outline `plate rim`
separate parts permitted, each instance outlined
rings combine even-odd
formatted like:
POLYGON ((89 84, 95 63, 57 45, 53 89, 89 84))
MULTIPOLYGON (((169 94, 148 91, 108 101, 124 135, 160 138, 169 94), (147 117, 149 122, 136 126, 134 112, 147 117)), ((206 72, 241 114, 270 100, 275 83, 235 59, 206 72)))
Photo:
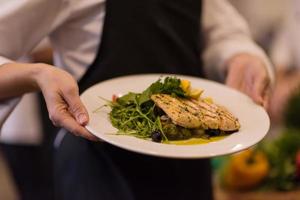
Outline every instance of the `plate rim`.
MULTIPOLYGON (((166 155, 151 151, 145 152, 138 148, 131 148, 126 145, 123 145, 118 142, 114 140, 110 140, 106 137, 100 137, 99 135, 103 136, 106 133, 95 134, 96 131, 88 124, 85 126, 92 134, 106 142, 117 147, 133 152, 152 156, 168 158, 185 159, 196 159, 209 158, 231 154, 239 152, 253 146, 262 140, 267 135, 270 128, 270 119, 266 111, 260 106, 265 119, 267 120, 265 126, 266 129, 262 135, 261 133, 257 141, 247 145, 240 147, 236 149, 230 149, 226 152, 220 153, 214 153, 202 155, 191 155, 181 156, 170 154, 166 155)), ((199 79, 200 81, 204 81, 209 84, 213 84, 219 86, 224 87, 239 95, 241 95, 249 99, 251 98, 235 89, 229 87, 222 83, 200 77, 193 76, 181 74, 156 73, 150 73, 148 74, 139 74, 119 76, 99 82, 93 85, 82 92, 81 97, 89 91, 98 86, 104 84, 114 81, 120 81, 120 79, 128 79, 137 77, 141 78, 142 77, 159 78, 169 76, 173 76, 181 78, 199 79)), ((210 143, 206 144, 192 145, 182 145, 185 146, 200 146, 212 144, 210 143)), ((124 136, 127 137, 133 137, 139 140, 147 141, 146 140, 132 136, 124 136)), ((182 146, 180 145, 164 144, 158 143, 163 145, 182 146)), ((148 141, 154 144, 158 144, 151 141, 148 141)), ((221 141, 212 142, 212 143, 216 143, 221 141)))

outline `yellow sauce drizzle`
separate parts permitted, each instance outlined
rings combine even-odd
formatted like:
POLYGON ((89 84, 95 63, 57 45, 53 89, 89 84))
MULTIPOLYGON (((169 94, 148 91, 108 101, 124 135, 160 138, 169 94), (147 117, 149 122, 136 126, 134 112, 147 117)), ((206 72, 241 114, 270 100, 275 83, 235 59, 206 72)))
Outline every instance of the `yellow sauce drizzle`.
POLYGON ((164 142, 167 144, 184 145, 191 145, 206 144, 212 142, 218 141, 223 139, 229 135, 224 135, 226 136, 215 136, 208 138, 210 139, 198 138, 193 138, 185 140, 180 140, 172 141, 164 142))

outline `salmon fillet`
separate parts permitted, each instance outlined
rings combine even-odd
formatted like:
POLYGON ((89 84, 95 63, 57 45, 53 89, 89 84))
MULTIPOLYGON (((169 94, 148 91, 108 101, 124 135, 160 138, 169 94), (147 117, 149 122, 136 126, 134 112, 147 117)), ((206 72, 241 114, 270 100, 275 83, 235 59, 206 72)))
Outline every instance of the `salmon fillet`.
POLYGON ((166 94, 156 94, 151 96, 151 98, 155 103, 159 107, 169 116, 174 124, 187 128, 195 129, 199 128, 208 129, 219 129, 225 131, 235 131, 239 129, 240 125, 237 118, 235 117, 225 108, 216 104, 207 102, 203 100, 193 100, 181 98, 175 98, 170 95, 166 94))

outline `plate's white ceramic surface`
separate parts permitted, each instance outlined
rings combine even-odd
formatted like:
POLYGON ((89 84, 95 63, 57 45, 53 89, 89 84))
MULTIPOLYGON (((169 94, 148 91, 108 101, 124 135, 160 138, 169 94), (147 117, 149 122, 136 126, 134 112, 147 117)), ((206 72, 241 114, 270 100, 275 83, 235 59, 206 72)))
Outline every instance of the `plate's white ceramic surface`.
POLYGON ((151 74, 147 75, 136 75, 117 78, 102 82, 91 87, 82 94, 81 98, 88 111, 90 117, 90 121, 86 128, 92 133, 103 140, 119 147, 132 151, 145 154, 164 157, 181 158, 202 158, 228 154, 243 150, 257 143, 265 136, 269 129, 270 122, 268 116, 263 108, 257 105, 249 97, 218 83, 198 78, 186 76, 176 75, 179 78, 191 80, 192 87, 204 89, 203 96, 208 96, 213 98, 216 103, 223 105, 239 119, 242 128, 237 132, 219 141, 196 145, 179 145, 163 144, 137 138, 132 136, 116 135, 117 130, 111 124, 108 115, 111 109, 106 107, 97 112, 92 112, 107 102, 98 97, 100 96, 110 100, 113 94, 119 95, 123 95, 129 92, 141 92, 147 88, 150 84, 158 80, 163 75, 157 74, 151 74))

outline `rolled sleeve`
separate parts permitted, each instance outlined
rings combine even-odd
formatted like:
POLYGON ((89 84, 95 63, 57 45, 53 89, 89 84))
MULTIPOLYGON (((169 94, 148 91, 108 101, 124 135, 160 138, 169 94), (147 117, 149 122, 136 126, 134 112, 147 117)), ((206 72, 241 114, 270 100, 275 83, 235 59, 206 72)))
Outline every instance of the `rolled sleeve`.
MULTIPOLYGON (((65 6, 64 1, 0 1, 0 66, 6 63, 10 63, 18 59, 32 50, 39 41, 46 36, 49 32, 62 23, 66 19, 62 17, 58 20, 58 13, 64 13, 59 11, 65 6)), ((5 120, 20 100, 20 96, 12 99, 0 100, 0 130, 5 120)))
POLYGON ((226 0, 205 0, 204 4, 203 27, 205 36, 206 48, 204 52, 203 57, 205 63, 204 68, 206 74, 209 78, 220 81, 224 81, 225 79, 226 64, 229 59, 238 54, 245 53, 257 56, 261 58, 272 82, 274 82, 273 68, 269 60, 263 50, 251 39, 251 35, 246 22, 243 19, 231 5, 226 0))

